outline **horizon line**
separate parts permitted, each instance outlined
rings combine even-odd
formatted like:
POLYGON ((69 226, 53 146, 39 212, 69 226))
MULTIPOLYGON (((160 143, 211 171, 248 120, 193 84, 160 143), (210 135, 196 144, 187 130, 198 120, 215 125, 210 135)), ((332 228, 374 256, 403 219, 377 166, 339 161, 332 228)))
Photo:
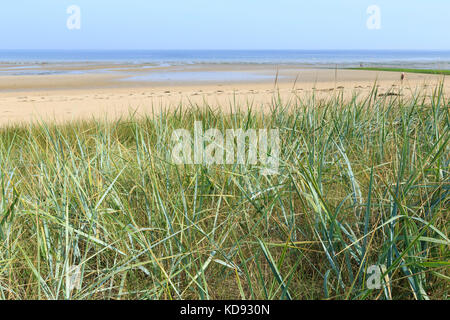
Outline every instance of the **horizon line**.
POLYGON ((352 48, 350 49, 334 49, 330 48, 324 49, 259 49, 193 49, 184 49, 180 48, 172 49, 166 49, 132 48, 128 49, 120 48, 108 48, 104 49, 94 48, 31 48, 0 48, 0 51, 66 51, 450 51, 450 49, 393 49, 389 48, 365 49, 352 48))

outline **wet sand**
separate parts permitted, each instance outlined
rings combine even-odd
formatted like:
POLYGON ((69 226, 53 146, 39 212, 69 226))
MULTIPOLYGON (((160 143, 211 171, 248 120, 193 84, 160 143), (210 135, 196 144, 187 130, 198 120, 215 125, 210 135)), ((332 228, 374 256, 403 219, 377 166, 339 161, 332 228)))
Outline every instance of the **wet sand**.
MULTIPOLYGON (((362 96, 369 94, 376 81, 379 94, 393 93, 407 95, 421 90, 430 95, 432 90, 444 77, 424 74, 407 74, 406 80, 401 84, 399 73, 355 70, 317 69, 294 65, 258 65, 228 64, 206 65, 168 66, 105 64, 97 63, 75 64, 24 65, 14 69, 9 65, 0 65, 0 125, 13 124, 34 121, 66 121, 82 119, 99 118, 115 119, 132 113, 153 115, 163 108, 174 108, 181 104, 187 107, 207 104, 214 108, 224 108, 229 111, 231 106, 237 105, 244 107, 251 105, 257 110, 269 108, 274 98, 279 96, 284 101, 301 99, 309 97, 313 94, 320 98, 326 99, 342 93, 345 99, 349 99, 355 94, 362 96)), ((450 84, 446 80, 444 84, 446 93, 450 92, 450 84)))

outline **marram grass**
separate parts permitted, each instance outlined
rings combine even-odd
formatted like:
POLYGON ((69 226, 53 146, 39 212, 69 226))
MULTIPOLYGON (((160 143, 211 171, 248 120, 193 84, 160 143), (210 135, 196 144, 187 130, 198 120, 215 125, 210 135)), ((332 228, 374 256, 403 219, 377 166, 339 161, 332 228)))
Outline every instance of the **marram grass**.
POLYGON ((233 106, 233 113, 192 106, 162 113, 154 118, 131 117, 113 122, 89 121, 58 125, 8 126, 0 130, 0 299, 13 299, 449 299, 449 168, 450 156, 449 104, 440 86, 431 97, 418 93, 410 97, 380 97, 375 90, 368 96, 345 102, 341 97, 297 99, 286 102, 274 99, 271 112, 261 113, 248 106, 233 106), (178 128, 191 128, 195 120, 201 120, 205 128, 276 128, 280 129, 281 151, 279 176, 261 176, 258 168, 235 165, 174 165, 169 161, 171 132, 178 128), (381 289, 368 288, 368 268, 373 265, 384 265, 381 289))

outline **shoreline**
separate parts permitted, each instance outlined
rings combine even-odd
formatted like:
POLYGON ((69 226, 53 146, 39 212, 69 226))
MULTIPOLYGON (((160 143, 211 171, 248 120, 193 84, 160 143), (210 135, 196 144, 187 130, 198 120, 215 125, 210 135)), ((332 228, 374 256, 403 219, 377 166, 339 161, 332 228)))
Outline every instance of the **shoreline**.
MULTIPOLYGON (((307 97, 314 93, 317 97, 326 99, 333 92, 342 93, 344 99, 349 99, 356 94, 363 96, 369 93, 376 82, 381 94, 408 88, 414 91, 435 87, 446 76, 427 74, 407 74, 407 79, 402 85, 399 72, 310 68, 306 68, 295 65, 248 65, 237 64, 173 66, 166 66, 155 68, 144 68, 140 65, 122 64, 111 66, 111 72, 102 72, 105 65, 93 64, 82 69, 87 73, 77 74, 11 75, 0 75, 0 125, 34 121, 38 119, 49 121, 68 121, 103 116, 107 114, 113 118, 128 114, 131 109, 143 114, 153 113, 154 106, 176 106, 181 103, 189 105, 209 105, 213 107, 228 107, 231 102, 243 105, 251 103, 259 109, 264 109, 271 104, 275 95, 284 100, 307 97), (129 80, 134 77, 144 77, 143 81, 129 80), (157 80, 148 81, 146 77, 157 80)), ((71 71, 78 70, 79 66, 63 64, 57 67, 71 71)), ((450 92, 449 83, 444 82, 445 93, 450 92)), ((48 70, 52 71, 55 66, 50 66, 48 70)), ((407 89, 404 94, 410 94, 407 89)))

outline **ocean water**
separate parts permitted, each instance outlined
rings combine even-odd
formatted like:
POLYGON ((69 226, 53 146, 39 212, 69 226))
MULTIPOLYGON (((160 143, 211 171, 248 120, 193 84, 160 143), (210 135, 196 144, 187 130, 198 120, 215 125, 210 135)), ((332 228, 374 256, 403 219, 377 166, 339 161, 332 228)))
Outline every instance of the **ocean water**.
POLYGON ((398 51, 336 50, 198 50, 132 50, 102 51, 86 50, 80 51, 58 50, 0 50, 0 64, 11 64, 16 66, 31 63, 35 64, 75 62, 80 63, 91 62, 96 63, 100 62, 121 64, 126 63, 160 65, 174 65, 224 63, 285 64, 298 64, 306 66, 325 67, 333 67, 370 66, 400 66, 420 68, 450 69, 450 51, 398 51))

